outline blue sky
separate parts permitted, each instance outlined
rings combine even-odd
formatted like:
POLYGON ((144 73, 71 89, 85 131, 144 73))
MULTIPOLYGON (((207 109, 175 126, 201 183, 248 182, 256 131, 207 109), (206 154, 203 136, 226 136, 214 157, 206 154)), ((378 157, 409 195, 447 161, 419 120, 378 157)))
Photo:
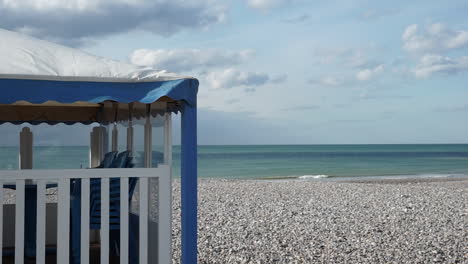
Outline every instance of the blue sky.
POLYGON ((197 77, 200 81, 199 104, 199 143, 204 144, 257 144, 398 143, 468 143, 468 1, 317 1, 295 0, 171 0, 73 0, 61 1, 29 0, 20 2, 5 0, 0 2, 0 27, 77 47, 94 54, 197 77))

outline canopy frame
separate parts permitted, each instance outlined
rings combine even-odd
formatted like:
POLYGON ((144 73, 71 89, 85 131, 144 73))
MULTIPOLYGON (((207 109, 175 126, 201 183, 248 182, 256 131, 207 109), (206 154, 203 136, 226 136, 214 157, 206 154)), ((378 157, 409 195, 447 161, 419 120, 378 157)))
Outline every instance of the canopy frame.
MULTIPOLYGON (((197 264, 197 102, 198 80, 190 77, 181 77, 171 73, 114 61, 89 54, 81 51, 40 40, 14 32, 0 29, 0 37, 3 41, 0 45, 0 124, 7 123, 19 124, 28 123, 34 125, 45 123, 53 125, 58 123, 73 124, 78 123, 89 124, 96 123, 107 125, 117 122, 130 121, 128 128, 128 135, 134 135, 131 121, 169 113, 181 112, 181 182, 182 264, 197 264), (151 109, 148 113, 147 108, 151 109)), ((133 147, 133 141, 126 145, 130 151, 133 147)))

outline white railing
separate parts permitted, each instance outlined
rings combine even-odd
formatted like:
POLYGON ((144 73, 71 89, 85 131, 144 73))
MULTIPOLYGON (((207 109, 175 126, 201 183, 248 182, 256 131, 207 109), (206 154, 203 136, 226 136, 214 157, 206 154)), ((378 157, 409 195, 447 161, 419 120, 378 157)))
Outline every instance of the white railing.
MULTIPOLYGON (((15 219, 15 255, 15 264, 24 263, 24 247, 25 199, 25 184, 37 184, 36 257, 36 263, 45 263, 46 237, 46 184, 58 184, 57 227, 57 263, 69 263, 70 247, 70 179, 81 179, 81 232, 80 236, 81 254, 81 263, 85 264, 89 263, 90 241, 89 225, 90 221, 90 179, 101 178, 101 228, 100 253, 101 263, 109 263, 109 230, 110 178, 121 178, 120 195, 121 206, 120 213, 120 264, 128 263, 129 257, 129 183, 128 178, 138 178, 139 190, 139 264, 148 264, 148 250, 157 251, 158 264, 168 264, 171 260, 171 188, 170 167, 166 165, 160 165, 156 168, 101 169, 57 170, 18 170, 0 171, 0 186, 11 184, 16 186, 15 219), (158 216, 157 249, 148 247, 149 198, 148 185, 150 178, 158 178, 158 216)), ((0 250, 2 250, 4 213, 3 206, 0 206, 0 250)), ((0 200, 3 204, 4 189, 0 187, 0 200)))

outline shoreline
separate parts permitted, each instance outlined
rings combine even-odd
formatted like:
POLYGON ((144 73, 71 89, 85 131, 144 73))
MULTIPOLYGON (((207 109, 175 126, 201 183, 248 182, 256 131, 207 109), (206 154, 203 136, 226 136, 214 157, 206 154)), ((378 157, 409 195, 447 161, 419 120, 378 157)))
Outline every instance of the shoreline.
POLYGON ((338 177, 334 176, 330 177, 308 178, 301 178, 294 176, 288 176, 284 177, 280 176, 276 177, 254 178, 200 178, 198 179, 227 180, 236 180, 271 181, 294 181, 317 182, 337 182, 360 183, 368 183, 373 182, 377 183, 382 182, 396 182, 407 183, 414 182, 439 182, 462 181, 468 181, 468 175, 462 174, 454 174, 450 176, 420 176, 416 175, 406 176, 395 175, 381 176, 352 176, 338 177))
POLYGON ((403 178, 390 178, 380 179, 376 178, 368 179, 344 180, 336 181, 343 183, 356 183, 379 184, 407 184, 430 183, 435 183, 439 182, 443 183, 450 182, 468 182, 468 176, 464 177, 425 177, 403 178))

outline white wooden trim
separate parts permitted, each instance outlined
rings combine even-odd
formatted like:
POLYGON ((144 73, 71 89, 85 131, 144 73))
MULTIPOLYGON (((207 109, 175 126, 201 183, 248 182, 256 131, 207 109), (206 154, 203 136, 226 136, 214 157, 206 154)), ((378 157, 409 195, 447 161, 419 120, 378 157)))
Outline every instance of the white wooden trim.
POLYGON ((118 125, 114 124, 112 132, 112 151, 113 151, 117 152, 118 150, 118 131, 117 126, 118 125))
POLYGON ((122 178, 120 185, 121 188, 120 193, 120 264, 128 264, 129 256, 129 198, 129 178, 122 178))
POLYGON ((81 180, 81 228, 80 241, 81 245, 80 250, 80 264, 89 264, 89 243, 90 219, 89 221, 90 215, 90 179, 85 178, 81 180))
POLYGON ((159 164, 158 168, 127 168, 123 169, 119 168, 101 169, 82 169, 46 170, 0 170, 0 176, 4 183, 5 184, 14 183, 17 179, 27 180, 25 179, 37 180, 41 179, 48 180, 55 183, 57 179, 90 178, 117 178, 140 177, 154 178, 163 177, 169 174, 169 166, 164 164, 159 164))
POLYGON ((139 178, 139 184, 140 203, 139 210, 139 264, 147 264, 148 260, 148 211, 149 207, 148 198, 148 178, 139 178))
POLYGON ((103 178, 101 181, 101 246, 100 263, 105 264, 109 264, 109 215, 110 189, 109 191, 110 183, 110 178, 103 178))
POLYGON ((95 167, 94 164, 94 148, 93 144, 94 140, 94 129, 89 132, 89 147, 88 162, 89 160, 88 167, 90 168, 95 167))
POLYGON ((25 209, 25 179, 20 179, 16 181, 16 202, 15 225, 15 264, 24 264, 24 231, 25 209))
POLYGON ((69 227, 70 205, 70 179, 63 178, 58 181, 58 215, 57 223, 58 227, 57 238, 57 263, 69 263, 69 227))
POLYGON ((144 128, 144 162, 145 168, 151 168, 152 166, 152 131, 151 118, 149 115, 146 119, 146 122, 144 128))
MULTIPOLYGON (((0 181, 0 256, 3 256, 3 182, 0 181)), ((2 257, 0 257, 0 264, 2 264, 2 257)))
MULTIPOLYGON (((139 202, 139 264, 148 264, 148 222, 149 200, 149 194, 148 190, 149 186, 149 182, 148 178, 139 178, 139 195, 140 193, 139 202)), ((148 113, 144 127, 144 164, 145 168, 152 168, 152 134, 151 115, 148 113)))
POLYGON ((166 113, 165 115, 164 130, 164 163, 170 165, 172 164, 172 120, 171 113, 166 113))
POLYGON ((37 183, 37 220, 36 225, 37 223, 36 231, 37 229, 36 240, 36 264, 45 264, 46 237, 46 184, 44 180, 39 180, 37 183))
POLYGON ((100 153, 100 162, 104 157, 104 156, 109 150, 109 131, 108 126, 101 125, 100 127, 101 131, 101 135, 100 153))
POLYGON ((100 127, 93 127, 92 131, 90 134, 90 168, 95 167, 99 165, 100 159, 100 145, 101 147, 100 140, 100 127))
POLYGON ((109 139, 108 131, 106 127, 104 126, 95 126, 97 127, 93 127, 92 131, 90 134, 90 168, 98 166, 101 161, 104 157, 105 153, 108 151, 109 139))

